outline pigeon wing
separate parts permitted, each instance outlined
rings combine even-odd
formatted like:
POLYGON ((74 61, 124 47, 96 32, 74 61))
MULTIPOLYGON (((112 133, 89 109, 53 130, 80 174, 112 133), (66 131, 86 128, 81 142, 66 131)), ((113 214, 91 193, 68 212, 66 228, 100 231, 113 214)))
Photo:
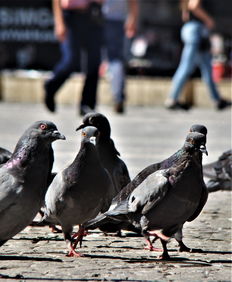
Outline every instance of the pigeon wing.
POLYGON ((199 204, 196 210, 192 216, 186 221, 190 222, 194 220, 194 219, 198 217, 198 216, 202 210, 204 206, 205 205, 208 198, 208 192, 206 187, 204 186, 202 190, 202 192, 199 204))
POLYGON ((147 177, 131 194, 129 198, 128 205, 128 211, 130 212, 134 212, 141 211, 142 214, 146 214, 149 210, 155 206, 164 198, 167 193, 170 186, 169 183, 168 179, 165 175, 165 170, 158 170, 147 177))
POLYGON ((65 184, 63 178, 63 173, 61 172, 56 175, 48 189, 48 190, 45 197, 45 204, 46 208, 45 211, 45 215, 44 219, 45 219, 51 216, 55 216, 61 213, 64 208, 65 205, 64 200, 64 195, 66 190, 65 188, 65 184))
POLYGON ((18 196, 18 194, 21 190, 22 189, 22 185, 17 185, 20 184, 16 181, 15 177, 8 173, 6 168, 5 167, 1 167, 0 174, 0 213, 2 212, 14 204, 18 196))

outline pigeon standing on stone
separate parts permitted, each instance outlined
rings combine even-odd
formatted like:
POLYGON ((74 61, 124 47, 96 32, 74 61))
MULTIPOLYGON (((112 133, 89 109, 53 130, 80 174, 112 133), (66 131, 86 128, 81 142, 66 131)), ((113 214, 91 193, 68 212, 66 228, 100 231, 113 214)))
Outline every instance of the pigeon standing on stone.
MULTIPOLYGON (((161 257, 165 259, 169 257, 166 245, 169 238, 174 235, 183 225, 186 221, 190 221, 197 217, 202 209, 205 203, 202 199, 202 195, 204 187, 203 183, 202 166, 202 152, 207 152, 205 147, 206 139, 204 134, 193 132, 188 134, 183 148, 179 151, 179 155, 170 167, 166 169, 162 168, 155 171, 146 176, 131 182, 128 186, 123 189, 119 195, 114 199, 110 208, 105 214, 105 216, 124 223, 132 224, 137 229, 141 231, 145 238, 152 236, 160 238, 164 249, 161 257), (156 231, 161 229, 161 233, 156 231)), ((88 227, 88 223, 84 226, 88 227)))
MULTIPOLYGON (((85 127, 89 125, 94 126, 99 130, 99 141, 97 145, 97 149, 102 163, 104 167, 108 171, 110 175, 115 188, 115 194, 112 196, 116 196, 121 190, 123 188, 130 182, 130 178, 128 170, 126 165, 123 160, 119 156, 121 155, 115 147, 114 142, 111 138, 111 129, 110 124, 107 118, 103 114, 99 113, 89 113, 83 117, 83 123, 76 129, 78 130, 85 127)), ((120 237, 121 233, 120 225, 118 225, 113 222, 109 222, 103 225, 103 224, 99 227, 101 231, 106 232, 116 232, 120 237)))
POLYGON ((0 148, 0 165, 8 161, 10 158, 12 154, 11 152, 6 149, 5 149, 1 147, 0 148))
POLYGON ((111 138, 111 129, 110 124, 107 118, 103 114, 99 113, 90 113, 85 115, 83 119, 83 123, 76 129, 78 130, 87 126, 92 126, 96 127, 99 131, 99 141, 97 147, 103 166, 107 169, 110 174, 117 193, 129 183, 130 179, 127 167, 123 160, 119 158, 120 154, 115 147, 113 140, 111 138))
POLYGON ((43 204, 44 198, 47 188, 47 183, 50 166, 50 151, 51 143, 58 139, 65 139, 65 137, 59 133, 54 123, 47 121, 38 121, 28 128, 19 140, 13 153, 9 160, 0 167, 0 245, 2 245, 8 240, 18 233, 31 223, 33 219, 43 204))
MULTIPOLYGON (((182 148, 168 158, 161 162, 152 164, 143 169, 126 187, 124 187, 112 201, 111 208, 115 206, 119 202, 127 198, 130 193, 142 182, 150 175, 156 171, 160 169, 166 169, 172 166, 175 162, 179 160, 183 153, 183 148, 182 148)), ((180 248, 178 249, 181 251, 185 251, 189 252, 200 251, 199 249, 193 249, 186 246, 183 242, 183 238, 182 225, 174 236, 178 243, 180 248)), ((97 218, 92 220, 88 223, 86 223, 86 228, 95 228, 99 227, 103 224, 111 222, 112 220, 104 215, 99 215, 97 218)), ((195 124, 190 127, 189 132, 195 132, 202 133, 206 138, 207 132, 207 128, 203 125, 199 124, 195 124)), ((124 221, 120 222, 119 219, 117 222, 118 228, 124 229, 132 231, 139 232, 136 228, 124 221)), ((204 181, 202 184, 202 197, 201 201, 200 206, 206 203, 208 197, 208 193, 204 181)), ((149 237, 146 237, 148 247, 147 247, 150 251, 157 250, 157 249, 153 247, 152 243, 149 237)))
POLYGON ((209 193, 210 192, 214 192, 220 190, 232 190, 232 150, 228 150, 221 155, 216 162, 211 163, 203 166, 203 175, 209 179, 206 184, 209 193))
MULTIPOLYGON (((50 185, 56 174, 57 173, 52 172, 53 165, 54 161, 54 152, 52 146, 52 144, 50 144, 49 153, 49 171, 47 181, 47 188, 50 185)), ((0 165, 7 162, 10 158, 11 157, 12 153, 4 148, 1 148, 0 146, 0 165)), ((44 223, 36 221, 32 221, 31 226, 35 226, 39 225, 40 226, 45 223, 46 225, 45 221, 44 223)), ((60 230, 53 225, 49 223, 47 223, 51 228, 54 232, 60 232, 60 230)), ((39 213, 41 217, 42 218, 44 214, 43 211, 43 206, 39 212, 39 213)))
POLYGON ((102 165, 95 145, 96 145, 99 133, 96 127, 89 126, 82 129, 82 138, 80 150, 71 165, 66 168, 62 172, 58 173, 49 187, 45 197, 45 217, 52 218, 61 225, 63 234, 69 250, 68 256, 80 256, 81 254, 76 252, 75 249, 77 242, 81 242, 82 238, 85 233, 81 225, 83 223, 95 217, 99 212, 103 212, 108 209, 115 191, 110 177, 107 171, 102 165), (79 230, 72 238, 71 234, 74 225, 79 225, 79 230), (74 243, 73 241, 74 237, 78 237, 74 243))

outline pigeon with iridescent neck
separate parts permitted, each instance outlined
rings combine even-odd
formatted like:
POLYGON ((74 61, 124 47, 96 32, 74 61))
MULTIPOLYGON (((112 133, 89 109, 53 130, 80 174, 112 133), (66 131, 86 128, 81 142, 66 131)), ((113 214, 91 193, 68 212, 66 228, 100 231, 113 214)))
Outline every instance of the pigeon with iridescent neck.
POLYGON ((8 240, 18 233, 31 223, 33 219, 42 206, 47 188, 47 184, 50 167, 50 153, 51 143, 58 139, 65 139, 64 135, 60 134, 55 124, 49 121, 37 121, 28 128, 19 140, 12 155, 8 161, 0 167, 0 245, 2 245, 8 240))

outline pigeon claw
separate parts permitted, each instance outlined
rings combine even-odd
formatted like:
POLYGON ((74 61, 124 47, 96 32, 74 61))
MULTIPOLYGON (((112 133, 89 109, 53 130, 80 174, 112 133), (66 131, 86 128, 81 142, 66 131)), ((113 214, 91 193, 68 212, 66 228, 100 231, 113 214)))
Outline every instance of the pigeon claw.
POLYGON ((68 254, 65 256, 70 257, 84 257, 84 254, 77 252, 72 248, 73 249, 69 250, 68 254))
POLYGON ((144 249, 146 250, 158 252, 161 252, 163 250, 160 248, 156 248, 152 246, 146 246, 144 249))

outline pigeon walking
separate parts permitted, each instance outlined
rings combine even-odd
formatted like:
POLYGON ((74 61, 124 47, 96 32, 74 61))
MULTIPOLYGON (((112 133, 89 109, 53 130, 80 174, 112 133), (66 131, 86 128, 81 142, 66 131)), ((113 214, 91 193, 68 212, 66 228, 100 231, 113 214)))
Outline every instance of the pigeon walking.
MULTIPOLYGON (((112 201, 111 208, 116 207, 117 203, 126 199, 134 189, 148 177, 152 174, 158 170, 170 168, 174 164, 179 160, 183 153, 183 148, 182 148, 166 159, 161 162, 152 164, 143 169, 128 185, 124 187, 112 201)), ((99 216, 85 224, 87 228, 91 229, 99 227, 104 224, 108 223, 112 221, 112 219, 103 215, 99 215, 99 216)), ((183 225, 179 229, 174 236, 177 241, 179 245, 179 251, 194 252, 202 251, 199 249, 193 249, 186 246, 183 241, 183 230, 182 232, 183 225)), ((189 132, 195 132, 202 133, 206 139, 207 132, 207 128, 203 125, 199 124, 195 124, 190 127, 189 132)), ((127 222, 118 220, 117 223, 118 228, 124 229, 135 232, 139 233, 139 230, 127 222)), ((205 204, 208 198, 208 194, 204 181, 202 184, 202 197, 201 201, 200 206, 205 204)), ((151 251, 156 251, 157 249, 153 247, 153 243, 147 235, 146 240, 148 245, 147 249, 151 251)))
POLYGON ((204 134, 193 132, 188 134, 184 145, 179 152, 179 156, 168 169, 162 168, 155 171, 142 179, 131 182, 122 190, 120 194, 115 197, 110 208, 104 215, 117 221, 133 224, 135 228, 141 231, 145 238, 149 239, 150 235, 160 238, 164 249, 161 258, 165 259, 169 258, 166 245, 169 238, 173 236, 183 225, 186 221, 190 221, 197 217, 204 206, 205 202, 202 198, 204 188, 202 170, 202 152, 207 152, 205 147, 206 139, 204 134), (161 232, 156 231, 161 229, 161 232))
POLYGON ((52 142, 58 139, 65 139, 64 135, 60 134, 55 124, 49 121, 37 121, 28 128, 19 140, 13 153, 9 160, 0 167, 0 245, 2 245, 8 240, 18 233, 31 223, 33 219, 41 207, 43 203, 47 187, 47 183, 50 165, 50 146, 52 142))
POLYGON ((82 138, 80 150, 71 165, 56 175, 53 181, 49 187, 45 197, 45 218, 53 218, 61 225, 63 234, 69 250, 68 256, 81 256, 81 254, 76 252, 75 249, 77 242, 81 242, 82 238, 85 233, 81 225, 85 222, 95 217, 100 212, 106 211, 109 207, 112 198, 115 193, 111 179, 108 173, 102 165, 95 145, 98 141, 98 129, 92 126, 89 126, 82 129, 82 138), (72 238, 71 234, 74 225, 79 225, 80 229, 72 238), (77 238, 75 242, 72 241, 76 236, 77 238))

